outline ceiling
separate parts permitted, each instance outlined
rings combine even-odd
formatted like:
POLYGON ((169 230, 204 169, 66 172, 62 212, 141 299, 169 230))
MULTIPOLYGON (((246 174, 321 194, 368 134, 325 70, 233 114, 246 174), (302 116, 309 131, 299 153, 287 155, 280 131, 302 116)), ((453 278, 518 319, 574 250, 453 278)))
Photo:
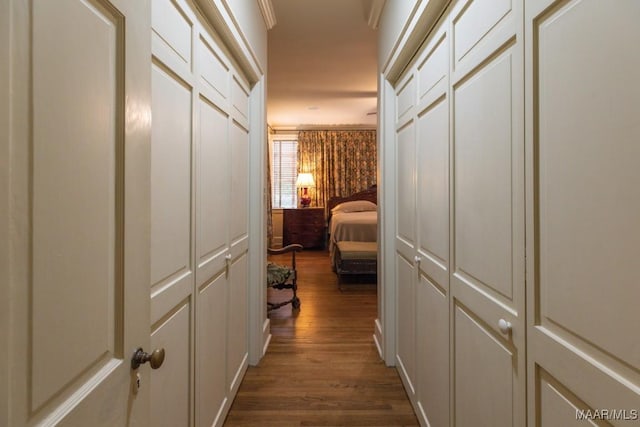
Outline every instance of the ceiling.
POLYGON ((376 0, 270 0, 275 24, 268 32, 267 117, 268 124, 274 129, 302 129, 327 125, 333 127, 358 125, 372 127, 376 126, 377 64, 377 32, 371 27, 375 27, 384 1, 376 0))

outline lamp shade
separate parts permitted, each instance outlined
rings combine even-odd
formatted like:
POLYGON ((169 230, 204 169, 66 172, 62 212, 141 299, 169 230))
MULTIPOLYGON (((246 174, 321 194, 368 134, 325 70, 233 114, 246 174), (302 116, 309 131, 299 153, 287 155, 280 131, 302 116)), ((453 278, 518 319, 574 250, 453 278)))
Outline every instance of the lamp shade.
POLYGON ((313 177, 311 173, 299 173, 297 179, 296 183, 296 187, 301 188, 315 187, 315 183, 313 177))

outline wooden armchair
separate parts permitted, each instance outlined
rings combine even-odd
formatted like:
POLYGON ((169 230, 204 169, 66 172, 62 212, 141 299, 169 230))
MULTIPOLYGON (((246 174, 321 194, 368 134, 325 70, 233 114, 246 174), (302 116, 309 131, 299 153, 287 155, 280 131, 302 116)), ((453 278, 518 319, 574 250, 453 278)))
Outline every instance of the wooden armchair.
POLYGON ((297 294, 297 281, 296 258, 296 253, 302 250, 303 246, 299 244, 291 244, 280 249, 268 249, 268 255, 275 255, 291 253, 291 258, 290 265, 282 265, 271 262, 267 262, 267 286, 279 290, 288 289, 292 289, 293 294, 291 299, 276 303, 267 302, 268 306, 268 311, 276 309, 290 303, 294 309, 299 309, 301 304, 297 294))

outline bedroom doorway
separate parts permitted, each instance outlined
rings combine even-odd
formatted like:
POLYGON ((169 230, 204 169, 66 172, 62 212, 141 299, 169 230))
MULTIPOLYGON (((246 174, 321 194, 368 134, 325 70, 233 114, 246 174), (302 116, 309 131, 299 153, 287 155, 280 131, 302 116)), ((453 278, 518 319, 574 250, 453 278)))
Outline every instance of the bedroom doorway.
MULTIPOLYGON (((375 0, 356 2, 333 0, 318 2, 301 2, 286 0, 271 0, 273 9, 268 15, 273 17, 273 24, 268 31, 269 74, 267 92, 267 117, 269 140, 268 202, 267 229, 269 246, 281 247, 300 239, 312 242, 308 251, 323 254, 329 267, 323 278, 330 288, 337 287, 338 275, 334 272, 337 240, 374 243, 376 249, 368 251, 364 266, 377 272, 379 257, 376 251, 380 233, 377 221, 377 208, 379 168, 377 99, 378 95, 378 65, 377 24, 383 3, 375 0), (374 216, 373 220, 353 231, 332 232, 332 208, 343 202, 353 202, 358 200, 372 202, 374 206, 352 205, 344 210, 356 210, 355 216, 374 216), (300 174, 312 174, 312 185, 298 185, 300 174), (300 202, 304 192, 310 200, 309 207, 303 208, 300 202), (367 194, 367 198, 357 199, 360 194, 367 194), (344 233, 348 236, 336 238, 344 233)), ((382 304, 381 295, 373 300, 375 316, 368 320, 368 338, 382 356, 379 308, 382 304)), ((370 287, 378 295, 380 274, 361 279, 372 283, 370 287)), ((347 288, 341 295, 354 303, 356 297, 347 288)), ((307 309, 304 293, 301 287, 301 314, 307 309)), ((346 273, 358 273, 353 264, 346 264, 346 273)), ((353 278, 358 281, 358 274, 344 274, 345 282, 353 278)), ((290 307, 283 308, 293 320, 296 315, 290 307)))
POLYGON ((378 230, 377 221, 377 141, 375 129, 362 130, 303 130, 273 133, 270 137, 268 183, 271 205, 269 209, 269 248, 287 247, 292 244, 300 244, 307 250, 326 252, 332 269, 342 282, 367 280, 376 275, 378 230))

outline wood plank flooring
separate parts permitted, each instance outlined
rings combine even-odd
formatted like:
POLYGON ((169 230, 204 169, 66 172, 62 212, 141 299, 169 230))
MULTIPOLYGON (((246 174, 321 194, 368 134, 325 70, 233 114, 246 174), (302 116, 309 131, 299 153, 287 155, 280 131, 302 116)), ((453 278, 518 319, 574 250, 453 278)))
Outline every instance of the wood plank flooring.
MULTIPOLYGON (((331 270, 327 251, 307 251, 300 253, 298 258, 300 311, 294 312, 289 304, 270 313, 272 338, 268 351, 258 366, 249 368, 228 415, 225 426, 418 426, 418 422, 395 369, 387 367, 379 357, 372 337, 377 309, 376 284, 352 284, 342 292, 338 291, 336 276, 331 270)), ((291 291, 269 291, 269 301, 283 300, 291 291)), ((278 257, 272 258, 277 262, 286 258, 278 257)))

